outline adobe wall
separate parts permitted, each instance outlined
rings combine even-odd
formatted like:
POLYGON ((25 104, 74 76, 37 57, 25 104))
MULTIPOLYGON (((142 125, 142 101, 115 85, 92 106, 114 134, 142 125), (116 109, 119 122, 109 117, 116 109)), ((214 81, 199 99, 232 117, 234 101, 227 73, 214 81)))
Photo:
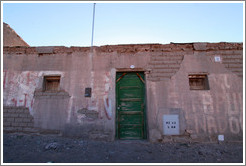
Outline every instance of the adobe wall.
POLYGON ((29 109, 30 114, 34 119, 34 126, 38 128, 56 130, 60 130, 64 135, 92 139, 115 140, 115 112, 116 108, 115 93, 115 79, 117 71, 145 71, 146 88, 147 134, 149 141, 177 141, 186 138, 199 141, 216 141, 219 133, 225 135, 225 140, 232 141, 242 140, 243 124, 243 51, 242 43, 198 43, 176 44, 172 43, 167 45, 155 44, 103 46, 93 48, 93 53, 90 48, 82 47, 32 47, 28 48, 22 47, 4 47, 3 86, 4 106, 18 107, 22 106, 29 109), (163 115, 171 115, 169 114, 179 115, 180 131, 179 136, 165 136, 163 129, 163 115), (193 91, 189 89, 189 80, 187 76, 192 73, 207 73, 209 82, 210 90, 203 90, 193 91), (60 85, 61 91, 51 94, 43 91, 43 78, 48 75, 61 75, 60 85), (92 87, 92 97, 84 97, 86 87, 92 87), (220 56, 221 62, 215 62, 214 56, 220 56), (135 68, 131 69, 132 64, 135 68))
POLYGON ((30 114, 28 109, 24 107, 4 107, 3 112, 3 123, 4 131, 7 132, 11 132, 15 131, 20 132, 35 132, 34 125, 34 120, 32 116, 30 114))

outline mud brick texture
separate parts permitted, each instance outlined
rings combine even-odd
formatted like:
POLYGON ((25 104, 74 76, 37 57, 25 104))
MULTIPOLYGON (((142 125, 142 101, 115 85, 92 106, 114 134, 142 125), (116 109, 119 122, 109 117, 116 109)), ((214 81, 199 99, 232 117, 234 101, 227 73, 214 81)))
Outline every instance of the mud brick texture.
POLYGON ((33 132, 35 131, 34 126, 34 120, 32 116, 29 112, 29 109, 24 107, 4 107, 3 110, 3 131, 6 132, 33 132))

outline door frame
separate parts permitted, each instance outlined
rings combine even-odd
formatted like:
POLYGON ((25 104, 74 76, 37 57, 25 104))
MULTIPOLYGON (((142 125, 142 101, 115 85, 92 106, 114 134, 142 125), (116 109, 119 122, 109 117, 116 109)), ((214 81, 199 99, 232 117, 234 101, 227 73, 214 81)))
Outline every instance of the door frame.
POLYGON ((119 139, 118 131, 118 114, 117 107, 118 103, 117 96, 117 81, 116 83, 117 77, 117 73, 121 72, 130 73, 135 73, 140 72, 144 74, 144 82, 145 80, 144 87, 144 103, 143 116, 144 114, 143 121, 144 121, 143 125, 144 129, 143 134, 143 140, 144 140, 148 139, 148 135, 147 118, 147 104, 146 87, 147 89, 146 82, 146 71, 142 69, 134 69, 136 70, 128 69, 117 69, 115 73, 115 139, 119 139))

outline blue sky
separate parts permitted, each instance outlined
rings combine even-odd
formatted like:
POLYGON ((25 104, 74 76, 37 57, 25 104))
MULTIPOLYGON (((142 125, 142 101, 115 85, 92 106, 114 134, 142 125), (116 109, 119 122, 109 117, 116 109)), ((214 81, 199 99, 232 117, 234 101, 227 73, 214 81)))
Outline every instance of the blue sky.
MULTIPOLYGON (((96 2, 94 38, 94 46, 104 45, 127 44, 150 43, 157 43, 166 44, 172 42, 178 43, 201 42, 243 42, 243 3, 102 3, 96 2)), ((30 46, 91 46, 91 41, 92 23, 93 3, 3 3, 3 21, 10 25, 30 46)))

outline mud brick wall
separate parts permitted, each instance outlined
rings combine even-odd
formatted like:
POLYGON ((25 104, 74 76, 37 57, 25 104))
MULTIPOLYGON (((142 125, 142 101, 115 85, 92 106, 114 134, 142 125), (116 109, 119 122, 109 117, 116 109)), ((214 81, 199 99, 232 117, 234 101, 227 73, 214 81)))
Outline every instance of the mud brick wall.
POLYGON ((4 107, 3 110, 3 131, 6 132, 34 132, 35 130, 33 126, 34 126, 34 120, 32 116, 30 114, 28 108, 22 107, 4 107))
POLYGON ((221 57, 221 62, 225 67, 228 70, 242 78, 243 78, 243 56, 242 49, 243 51, 243 46, 242 44, 234 43, 219 43, 221 44, 215 43, 208 43, 206 46, 207 52, 207 56, 214 57, 212 56, 217 56, 221 57))
MULTIPOLYGON (((145 77, 147 137, 151 141, 168 140, 170 136, 164 134, 163 115, 179 115, 180 134, 170 139, 176 139, 180 136, 197 141, 216 141, 219 134, 225 135, 225 141, 232 141, 243 140, 243 43, 221 43, 184 43, 152 44, 109 45, 97 47, 65 47, 61 46, 41 47, 3 47, 3 105, 7 106, 28 108, 30 114, 34 116, 34 126, 46 130, 59 130, 65 135, 110 140, 115 140, 117 119, 115 119, 117 106, 116 99, 116 72, 144 72, 145 77), (210 90, 191 90, 189 83, 189 74, 203 74, 207 75, 210 90), (60 89, 64 92, 52 93, 44 92, 44 76, 60 75, 60 89), (92 89, 91 97, 85 97, 85 91, 88 87, 92 89)), ((9 122, 4 127, 12 127, 9 122)), ((11 122, 16 125, 14 118, 11 122)))

